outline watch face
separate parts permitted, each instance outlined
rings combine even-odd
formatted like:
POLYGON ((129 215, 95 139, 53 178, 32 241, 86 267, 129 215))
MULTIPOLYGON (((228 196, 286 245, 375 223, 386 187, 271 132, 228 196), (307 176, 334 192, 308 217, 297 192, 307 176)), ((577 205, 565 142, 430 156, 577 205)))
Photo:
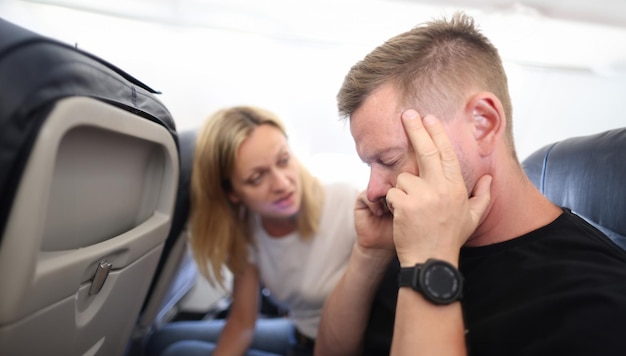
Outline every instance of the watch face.
POLYGON ((430 299, 435 302, 446 304, 457 300, 461 292, 460 277, 455 269, 446 262, 440 261, 433 261, 433 262, 424 266, 422 279, 425 295, 430 299))

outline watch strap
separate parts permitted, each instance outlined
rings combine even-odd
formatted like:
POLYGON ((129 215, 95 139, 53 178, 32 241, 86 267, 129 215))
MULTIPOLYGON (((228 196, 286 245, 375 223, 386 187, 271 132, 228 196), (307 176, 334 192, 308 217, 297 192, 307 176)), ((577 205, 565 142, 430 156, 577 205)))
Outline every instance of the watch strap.
POLYGON ((421 271, 422 264, 418 264, 412 267, 402 267, 398 275, 398 287, 410 287, 419 290, 420 288, 417 278, 419 277, 420 269, 421 271))

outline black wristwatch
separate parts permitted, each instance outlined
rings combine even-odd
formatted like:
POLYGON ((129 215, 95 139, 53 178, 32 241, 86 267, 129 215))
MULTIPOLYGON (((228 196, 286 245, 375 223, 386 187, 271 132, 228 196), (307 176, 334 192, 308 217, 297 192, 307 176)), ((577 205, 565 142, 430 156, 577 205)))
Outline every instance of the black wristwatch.
POLYGON ((463 279, 458 269, 446 261, 434 259, 429 259, 423 264, 417 264, 413 267, 409 267, 401 268, 398 278, 399 287, 410 287, 416 291, 421 293, 426 299, 435 304, 442 305, 450 304, 461 299, 463 286, 463 279))

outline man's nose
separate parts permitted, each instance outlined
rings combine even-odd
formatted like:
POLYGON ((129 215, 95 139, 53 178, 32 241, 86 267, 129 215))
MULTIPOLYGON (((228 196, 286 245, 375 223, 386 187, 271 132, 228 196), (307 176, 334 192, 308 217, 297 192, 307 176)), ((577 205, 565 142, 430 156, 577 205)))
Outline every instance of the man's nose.
POLYGON ((376 171, 373 168, 370 172, 370 177, 368 182, 366 194, 369 201, 374 202, 386 197, 388 191, 392 186, 391 184, 382 173, 376 171))

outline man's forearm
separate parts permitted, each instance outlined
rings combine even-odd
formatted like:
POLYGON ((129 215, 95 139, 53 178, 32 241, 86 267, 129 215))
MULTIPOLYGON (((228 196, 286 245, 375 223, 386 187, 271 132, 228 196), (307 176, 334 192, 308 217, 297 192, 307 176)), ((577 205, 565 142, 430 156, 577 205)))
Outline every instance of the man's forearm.
POLYGON ((400 288, 398 295, 398 300, 391 353, 392 356, 417 355, 447 355, 454 356, 466 354, 463 318, 460 301, 449 305, 435 305, 428 301, 419 293, 409 288, 400 288))
POLYGON ((381 253, 376 256, 364 254, 355 244, 346 272, 325 303, 316 341, 315 355, 319 356, 338 355, 356 355, 360 352, 363 337, 369 318, 372 302, 377 289, 393 256, 390 252, 381 253))

